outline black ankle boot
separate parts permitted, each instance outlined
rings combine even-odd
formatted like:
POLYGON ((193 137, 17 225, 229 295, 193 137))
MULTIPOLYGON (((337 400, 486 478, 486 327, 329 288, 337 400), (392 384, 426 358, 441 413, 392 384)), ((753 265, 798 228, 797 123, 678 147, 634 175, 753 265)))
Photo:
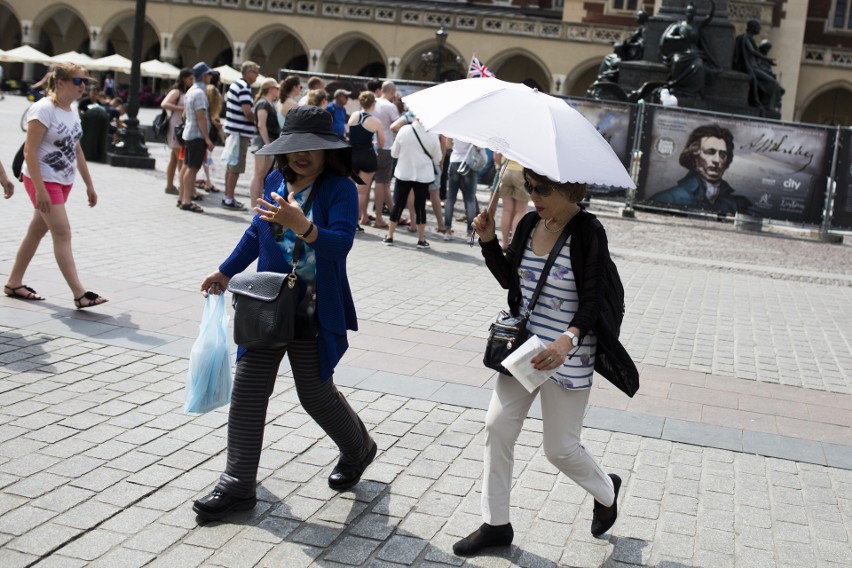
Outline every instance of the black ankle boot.
POLYGON ((593 520, 591 526, 591 534, 596 537, 603 535, 613 526, 617 518, 617 502, 619 491, 622 481, 618 475, 614 474, 608 474, 612 480, 614 489, 614 498, 613 503, 609 508, 595 500, 593 512, 593 520))
POLYGON ((453 549, 454 553, 459 556, 469 556, 476 555, 485 548, 511 545, 514 533, 510 523, 505 525, 495 526, 484 523, 477 530, 454 544, 453 549))

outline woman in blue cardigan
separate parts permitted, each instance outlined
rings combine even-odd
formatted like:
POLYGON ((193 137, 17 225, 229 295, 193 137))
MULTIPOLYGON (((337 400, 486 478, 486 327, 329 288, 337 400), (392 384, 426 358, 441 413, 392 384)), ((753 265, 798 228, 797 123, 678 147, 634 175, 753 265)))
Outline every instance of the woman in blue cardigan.
POLYGON ((351 176, 351 148, 333 132, 331 117, 324 109, 303 106, 291 109, 279 138, 257 151, 258 155, 274 155, 278 167, 266 177, 264 198, 258 200, 257 215, 228 259, 201 283, 203 293, 224 293, 231 278, 257 260, 257 270, 289 273, 297 239, 301 242, 296 269, 304 295, 315 295, 315 309, 302 310, 297 319, 297 337, 286 348, 271 350, 239 348, 228 425, 227 465, 213 491, 194 502, 194 511, 204 520, 220 519, 231 512, 252 509, 256 503, 255 488, 268 403, 283 355, 288 355, 300 404, 340 448, 340 459, 327 480, 331 489, 344 490, 356 484, 378 450, 362 421, 333 384, 333 370, 348 347, 347 330, 357 330, 356 316, 346 272, 346 258, 352 246, 358 217, 358 195, 351 176))

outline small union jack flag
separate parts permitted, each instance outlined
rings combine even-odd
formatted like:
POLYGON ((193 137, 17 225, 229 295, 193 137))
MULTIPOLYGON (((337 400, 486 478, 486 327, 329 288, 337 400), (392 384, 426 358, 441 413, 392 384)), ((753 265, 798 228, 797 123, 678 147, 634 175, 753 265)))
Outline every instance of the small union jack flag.
POLYGON ((468 78, 476 78, 495 77, 495 74, 487 68, 487 66, 481 63, 479 59, 474 55, 471 60, 468 73, 468 78))

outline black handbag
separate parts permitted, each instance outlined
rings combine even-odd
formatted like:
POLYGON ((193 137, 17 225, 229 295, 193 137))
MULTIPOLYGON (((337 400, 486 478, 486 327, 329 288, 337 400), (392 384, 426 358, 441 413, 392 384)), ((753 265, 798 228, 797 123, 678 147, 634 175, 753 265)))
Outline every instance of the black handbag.
MULTIPOLYGON (((234 320, 234 340, 237 345, 250 349, 279 349, 285 347, 294 339, 315 337, 317 332, 316 319, 316 294, 313 286, 307 286, 303 299, 299 300, 300 291, 296 269, 303 245, 302 239, 297 237, 293 250, 292 269, 290 273, 262 272, 237 274, 229 281, 228 290, 233 294, 234 320)), ((302 210, 307 213, 319 188, 318 179, 302 210)))
POLYGON ((502 366, 502 361, 524 343, 530 337, 526 326, 550 271, 565 243, 569 234, 568 224, 567 223, 550 253, 546 261, 535 290, 523 315, 514 315, 506 311, 502 310, 490 327, 483 362, 485 366, 504 374, 512 376, 510 372, 502 366))
POLYGON ((183 121, 175 126, 174 131, 176 139, 179 145, 183 146, 187 143, 183 138, 183 134, 185 127, 185 122, 183 121))
POLYGON ((156 137, 162 139, 166 137, 169 127, 170 117, 167 111, 164 109, 153 119, 153 129, 156 137))

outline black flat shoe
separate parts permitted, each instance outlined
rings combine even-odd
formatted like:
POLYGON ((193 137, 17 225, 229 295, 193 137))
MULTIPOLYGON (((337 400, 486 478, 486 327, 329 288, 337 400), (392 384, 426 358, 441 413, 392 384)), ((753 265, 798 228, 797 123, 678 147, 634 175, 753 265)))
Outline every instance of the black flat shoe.
POLYGON ((372 446, 367 456, 360 463, 350 465, 338 463, 333 470, 328 479, 329 488, 340 491, 347 489, 357 484, 366 468, 371 464, 375 457, 377 452, 377 444, 373 441, 371 441, 372 446))
POLYGON ((605 506, 595 500, 593 515, 593 520, 591 526, 591 532, 593 536, 598 537, 607 532, 614 524, 617 518, 617 502, 619 491, 622 481, 618 475, 614 474, 608 474, 612 480, 614 489, 614 498, 612 506, 608 507, 605 506))
POLYGON ((257 499, 255 495, 243 498, 235 497, 215 488, 211 493, 195 501, 193 506, 193 510, 200 517, 205 520, 217 520, 222 518, 232 512, 241 511, 245 511, 253 509, 257 503, 257 499))
POLYGON ((466 537, 460 540, 453 545, 453 550, 456 555, 461 556, 472 556, 477 554, 486 548, 502 546, 510 546, 512 542, 514 534, 511 522, 505 525, 495 526, 484 523, 478 529, 466 537))

